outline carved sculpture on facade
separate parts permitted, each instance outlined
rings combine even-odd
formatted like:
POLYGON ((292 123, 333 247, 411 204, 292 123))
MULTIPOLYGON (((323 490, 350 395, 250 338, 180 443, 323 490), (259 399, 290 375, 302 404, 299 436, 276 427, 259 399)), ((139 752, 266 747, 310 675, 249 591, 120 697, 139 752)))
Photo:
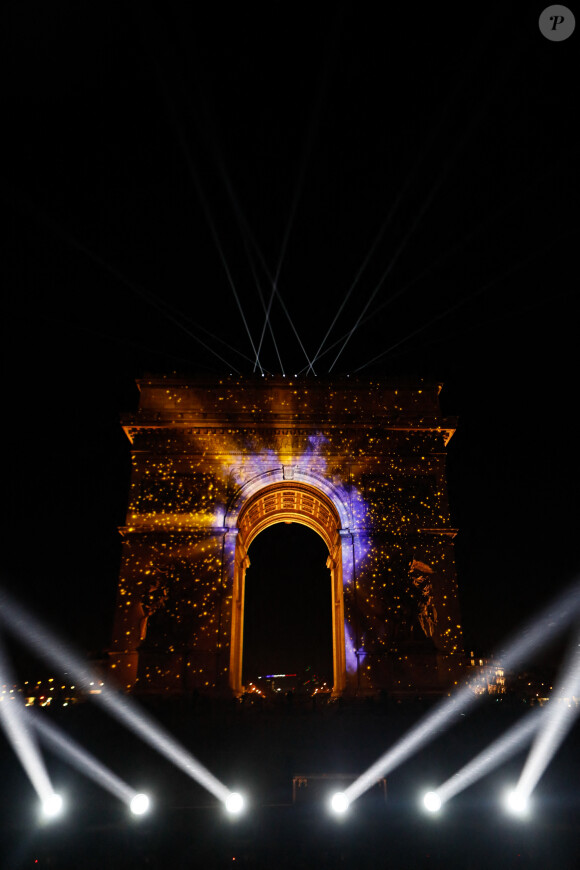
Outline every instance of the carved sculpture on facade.
POLYGON ((409 567, 409 575, 411 582, 417 593, 417 615, 419 623, 426 637, 432 637, 437 621, 437 611, 434 602, 432 576, 434 573, 432 568, 428 565, 420 561, 413 559, 409 567))
POLYGON ((163 586, 161 577, 156 577, 150 584, 146 592, 139 602, 142 614, 139 626, 139 638, 142 642, 146 639, 149 620, 152 615, 165 606, 169 595, 169 590, 167 586, 163 586))

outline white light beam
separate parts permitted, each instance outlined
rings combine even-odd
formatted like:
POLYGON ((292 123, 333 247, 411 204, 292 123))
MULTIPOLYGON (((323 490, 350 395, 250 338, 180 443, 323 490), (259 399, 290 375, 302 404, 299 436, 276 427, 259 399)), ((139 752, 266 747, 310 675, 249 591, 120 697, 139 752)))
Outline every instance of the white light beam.
POLYGON ((26 712, 34 728, 48 745, 62 757, 119 799, 129 805, 136 795, 136 791, 107 768, 90 753, 76 742, 71 736, 65 733, 55 724, 49 721, 46 717, 29 708, 26 712))
MULTIPOLYGON (((0 696, 0 721, 5 731, 7 739, 12 746, 44 807, 49 805, 55 794, 37 744, 26 720, 26 710, 19 694, 13 697, 8 693, 0 696)), ((11 669, 0 637, 0 685, 14 685, 11 669)))
POLYGON ((521 799, 526 802, 580 713, 580 707, 576 706, 580 690, 580 631, 578 631, 565 666, 564 673, 555 686, 547 708, 544 727, 538 733, 527 758, 516 787, 514 800, 521 799))
MULTIPOLYGON (((459 715, 477 704, 483 696, 475 693, 474 688, 487 684, 487 676, 483 668, 471 684, 463 686, 450 697, 439 704, 421 720, 417 725, 382 756, 344 791, 350 803, 360 796, 378 780, 397 767, 425 745, 437 737, 441 729, 449 727, 459 715)), ((576 581, 557 598, 548 608, 526 624, 516 636, 496 657, 506 669, 517 667, 533 652, 538 652, 545 644, 564 631, 580 610, 580 582, 576 581)))
POLYGON ((488 746, 459 771, 437 788, 436 792, 442 803, 444 803, 483 777, 517 752, 530 740, 540 724, 545 709, 538 707, 528 713, 506 732, 488 746))
MULTIPOLYGON (((231 792, 193 756, 188 752, 159 724, 137 706, 133 699, 103 685, 101 693, 89 696, 117 719, 223 802, 231 792)), ((19 637, 33 650, 59 668, 65 669, 72 674, 80 687, 88 691, 90 685, 99 679, 74 650, 43 625, 28 611, 15 601, 3 590, 0 594, 0 616, 6 628, 19 637)))

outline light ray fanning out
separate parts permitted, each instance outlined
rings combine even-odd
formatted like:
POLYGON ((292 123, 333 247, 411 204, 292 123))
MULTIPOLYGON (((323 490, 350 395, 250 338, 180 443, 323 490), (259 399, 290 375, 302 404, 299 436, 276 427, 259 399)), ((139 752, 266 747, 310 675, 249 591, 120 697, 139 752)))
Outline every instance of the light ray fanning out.
MULTIPOLYGON (((130 698, 104 685, 100 694, 90 695, 91 699, 106 709, 109 713, 205 788, 221 801, 225 801, 231 792, 177 741, 130 698)), ((79 686, 87 690, 98 678, 75 651, 48 629, 26 609, 12 599, 6 592, 2 591, 0 595, 0 613, 4 626, 39 655, 57 667, 65 669, 72 675, 79 686)))
POLYGON ((232 292, 250 342, 251 347, 261 372, 263 373, 259 360, 259 354, 255 346, 251 332, 244 312, 238 292, 235 284, 220 240, 217 231, 199 176, 180 124, 178 120, 172 104, 170 102, 170 112, 176 129, 179 142, 192 180, 196 190, 213 240, 216 248, 229 285, 232 292))
MULTIPOLYGON (((275 293, 275 288, 273 288, 270 295, 267 307, 265 309, 265 317, 261 332, 256 355, 256 359, 254 365, 254 372, 258 363, 258 357, 261 352, 266 331, 270 321, 270 313, 275 293)), ((280 355, 278 354, 281 370, 283 375, 285 374, 280 355)), ((270 330, 273 336, 272 326, 270 330)), ((276 350, 278 346, 275 344, 276 350)))
POLYGON ((563 675, 555 686, 552 697, 546 710, 546 717, 542 728, 537 735, 531 748, 514 793, 514 802, 520 800, 526 805, 534 789, 573 725, 580 712, 580 708, 575 705, 580 694, 580 628, 576 633, 571 651, 568 656, 563 675))
POLYGON ((308 363, 308 370, 311 370, 315 376, 316 373, 313 367, 313 363, 310 359, 287 308, 276 286, 275 288, 278 300, 287 318, 293 332, 308 363))
POLYGON ((82 253, 126 287, 158 311, 170 322, 226 365, 228 369, 240 374, 238 370, 215 350, 187 328, 181 320, 182 315, 178 310, 164 302, 152 292, 145 289, 128 278, 116 267, 75 237, 70 231, 45 213, 35 204, 23 197, 19 197, 19 207, 40 222, 46 225, 61 239, 74 248, 82 253))
MULTIPOLYGON (((535 250, 531 256, 519 260, 502 273, 471 293, 461 296, 457 301, 422 325, 413 330, 398 341, 353 370, 352 374, 356 374, 374 363, 379 359, 387 355, 416 336, 475 299, 540 257, 552 251, 554 242, 552 240, 549 244, 535 250)), ((577 229, 574 228, 564 235, 569 235, 577 229)), ((562 238, 561 234, 558 238, 562 238)))
MULTIPOLYGON (((444 700, 419 721, 417 725, 385 753, 366 771, 344 791, 347 798, 351 803, 383 777, 396 768, 424 746, 436 738, 443 727, 450 727, 459 716, 477 704, 483 696, 473 690, 486 684, 487 676, 483 668, 471 685, 464 685, 449 698, 444 700)), ((580 610, 580 582, 577 581, 568 588, 545 610, 527 623, 521 631, 495 657, 507 669, 518 667, 529 656, 540 651, 546 644, 565 630, 580 610)))
POLYGON ((254 354, 257 359, 257 353, 237 289, 232 276, 217 230, 201 181, 199 172, 196 166, 181 123, 179 119, 176 106, 171 93, 165 71, 160 63, 156 60, 155 65, 164 96, 168 114, 173 125, 177 140, 192 182, 194 186, 213 241, 240 314, 254 354))
MULTIPOLYGON (((270 275, 263 253, 247 220, 233 186, 221 154, 217 161, 221 177, 233 207, 242 237, 245 250, 261 304, 265 314, 265 319, 259 341, 253 368, 254 373, 258 365, 266 329, 268 327, 280 366, 281 371, 284 375, 284 369, 279 350, 275 337, 272 323, 269 315, 272 299, 267 307, 263 296, 253 258, 249 248, 249 242, 254 249, 266 274, 270 275)), ((214 140, 214 147, 217 152, 221 151, 214 140)))
POLYGON ((57 725, 35 711, 28 709, 26 713, 34 728, 40 735, 44 742, 62 757, 119 799, 129 805, 136 795, 136 791, 123 781, 74 740, 71 736, 63 732, 57 725))
MULTIPOLYGON (((355 322, 329 369, 331 372, 353 334, 361 323, 366 312, 387 279, 422 219, 445 182, 448 174, 456 164, 458 158, 483 116, 487 107, 491 102, 494 92, 501 82, 501 76, 497 77, 494 89, 487 94, 478 111, 473 115, 462 136, 451 151, 446 161, 431 187, 409 229, 400 243, 358 318, 355 322)), ((400 290, 385 302, 388 303, 402 294, 400 290)))
MULTIPOLYGON (((27 712, 20 695, 15 693, 14 698, 7 694, 0 697, 0 722, 4 729, 7 738, 30 780, 43 806, 48 806, 55 795, 38 746, 33 733, 29 727, 26 716, 27 712)), ((14 685, 11 668, 0 636, 0 685, 14 685)))
MULTIPOLYGON (((444 123, 447 119, 459 93, 465 88, 469 76, 465 74, 456 78, 455 85, 450 91, 439 116, 424 140, 423 145, 416 158, 386 218, 382 224, 350 287, 318 349, 313 358, 313 364, 317 361, 328 338, 343 309, 355 288, 394 217, 401 202, 412 182, 417 176, 425 157, 430 153, 444 123)), ((482 31, 480 42, 476 51, 471 47, 467 49, 472 66, 480 57, 488 43, 488 38, 492 31, 491 22, 488 22, 487 28, 482 31)), ((410 285, 416 283, 416 279, 378 306, 383 308, 408 289, 410 285)), ((345 339, 349 340, 348 333, 330 347, 328 351, 345 339)), ((368 318, 363 318, 358 325, 362 325, 368 318)), ((375 316, 373 311, 370 317, 375 316)))
MULTIPOLYGON (((273 325, 269 315, 269 311, 266 305, 255 265, 254 260, 249 249, 247 238, 244 236, 244 246, 248 259, 253 277, 262 307, 266 316, 265 322, 268 326, 280 367, 281 372, 284 374, 284 369, 278 345, 274 334, 273 325)), ((261 351, 263 337, 263 332, 258 347, 258 355, 261 351)), ((253 372, 255 372, 257 364, 257 358, 255 359, 253 372)), ((253 240, 253 244, 257 247, 257 243, 253 240)), ((259 256, 264 259, 258 249, 259 256)))
MULTIPOLYGON (((303 353, 307 361, 306 371, 312 370, 314 375, 313 362, 308 355, 289 312, 284 302, 278 287, 278 273, 273 277, 260 249, 250 231, 248 236, 260 261, 262 267, 272 286, 271 292, 267 308, 265 308, 265 321, 262 330, 259 346, 260 351, 265 333, 266 325, 269 325, 273 337, 270 314, 272 304, 275 297, 277 297, 287 319, 303 353)), ((281 365, 280 355, 278 353, 279 360, 281 365)))

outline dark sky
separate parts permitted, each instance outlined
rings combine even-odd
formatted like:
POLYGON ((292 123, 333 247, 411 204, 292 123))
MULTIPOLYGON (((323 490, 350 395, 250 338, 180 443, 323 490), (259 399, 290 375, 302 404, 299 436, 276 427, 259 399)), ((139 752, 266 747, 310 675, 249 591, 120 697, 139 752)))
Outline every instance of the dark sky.
MULTIPOLYGON (((279 269, 279 291, 309 357, 313 356, 346 298, 326 346, 343 337, 364 316, 331 371, 378 378, 407 373, 444 381, 443 412, 460 417, 449 451, 449 482, 466 647, 486 651, 571 579, 578 569, 578 326, 578 135, 577 126, 578 32, 564 42, 549 42, 537 28, 542 4, 501 2, 447 5, 252 2, 47 4, 35 0, 3 10, 1 110, 4 152, 0 173, 4 223, 3 394, 4 583, 67 634, 92 650, 107 646, 111 624, 129 475, 128 446, 119 427, 119 414, 136 406, 134 379, 146 372, 253 373, 251 347, 235 295, 256 343, 264 320, 257 285, 266 296, 279 269)), ((306 359, 279 301, 274 302, 271 318, 285 372, 295 373, 306 359)), ((270 337, 266 337, 260 362, 271 372, 282 371, 270 337)), ((314 365, 318 376, 328 375, 341 343, 314 365)))

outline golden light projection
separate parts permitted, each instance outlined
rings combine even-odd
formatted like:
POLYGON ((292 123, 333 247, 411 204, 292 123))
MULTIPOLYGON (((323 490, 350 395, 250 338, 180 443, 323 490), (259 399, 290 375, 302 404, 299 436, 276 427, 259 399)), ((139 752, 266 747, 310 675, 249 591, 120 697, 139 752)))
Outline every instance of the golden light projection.
POLYGON ((242 682, 244 588, 250 542, 262 531, 276 522, 299 522, 315 530, 328 546, 333 630, 334 695, 440 689, 453 683, 464 660, 453 554, 454 529, 450 528, 445 479, 445 448, 454 431, 454 420, 440 417, 439 400, 440 384, 317 379, 253 378, 192 379, 163 377, 139 380, 140 402, 137 412, 122 421, 132 445, 131 495, 127 515, 110 667, 124 689, 172 693, 205 692, 241 694, 242 682))

